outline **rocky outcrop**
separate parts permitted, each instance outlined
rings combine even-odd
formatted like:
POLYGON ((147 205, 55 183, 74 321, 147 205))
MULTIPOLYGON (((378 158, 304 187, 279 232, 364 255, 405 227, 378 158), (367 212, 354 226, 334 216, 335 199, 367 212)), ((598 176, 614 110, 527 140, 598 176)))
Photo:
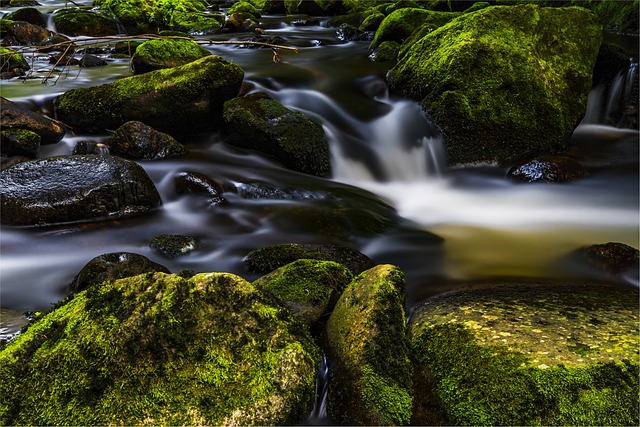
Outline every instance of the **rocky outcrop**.
POLYGON ((46 158, 19 163, 0 172, 0 208, 2 212, 0 220, 3 225, 25 226, 75 222, 111 218, 118 218, 148 212, 160 206, 161 202, 160 197, 153 183, 144 170, 136 163, 116 157, 88 155, 48 157, 46 158))
POLYGON ((533 5, 487 7, 473 13, 467 13, 428 33, 418 40, 412 39, 410 46, 400 52, 398 63, 387 75, 390 87, 420 101, 422 107, 442 131, 449 160, 453 164, 484 162, 506 162, 517 156, 556 152, 562 149, 585 112, 588 94, 592 84, 591 73, 602 37, 602 29, 595 15, 582 8, 543 8, 533 5))
POLYGON ((278 306, 242 278, 227 273, 202 273, 187 279, 174 275, 148 273, 90 287, 43 317, 10 342, 0 354, 0 387, 3 391, 0 422, 5 425, 143 425, 289 425, 299 422, 313 399, 319 352, 311 337, 290 315, 288 309, 278 306))
POLYGON ((139 121, 160 131, 169 133, 173 135, 177 134, 209 131, 216 128, 222 120, 222 108, 224 102, 237 96, 244 76, 241 68, 216 55, 211 55, 182 66, 158 70, 140 75, 121 79, 111 83, 94 87, 73 89, 66 92, 56 99, 58 119, 79 129, 90 131, 102 131, 106 129, 115 129, 128 121, 139 121))

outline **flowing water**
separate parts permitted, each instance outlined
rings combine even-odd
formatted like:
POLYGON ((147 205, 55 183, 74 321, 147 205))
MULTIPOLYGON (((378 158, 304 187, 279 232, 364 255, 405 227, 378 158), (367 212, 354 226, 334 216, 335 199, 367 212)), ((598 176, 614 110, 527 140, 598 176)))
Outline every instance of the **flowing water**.
MULTIPOLYGON (((571 152, 590 172, 587 178, 564 184, 516 184, 506 179, 507 168, 491 165, 451 168, 446 164, 440 135, 415 102, 389 94, 383 77, 392 64, 370 62, 367 42, 340 42, 335 30, 323 26, 299 27, 283 25, 275 16, 263 19, 269 35, 280 35, 300 52, 280 52, 281 63, 273 63, 271 50, 206 44, 207 49, 239 64, 245 71, 245 90, 264 92, 321 123, 331 144, 332 178, 322 179, 290 172, 271 159, 226 145, 218 134, 194 135, 184 142, 191 154, 178 160, 140 162, 156 184, 164 204, 155 214, 122 220, 36 228, 2 228, 0 247, 1 335, 6 338, 18 331, 22 311, 46 309, 66 295, 70 281, 89 260, 103 253, 119 251, 138 252, 176 272, 187 268, 195 272, 229 271, 251 280, 257 278, 245 270, 242 261, 249 251, 277 243, 329 243, 353 246, 379 263, 395 263, 404 269, 407 279, 408 310, 421 299, 455 286, 458 281, 504 276, 563 279, 592 277, 593 273, 565 260, 568 254, 582 246, 614 241, 638 247, 638 131, 607 122, 607 109, 626 93, 625 72, 610 89, 596 88, 591 95, 589 112, 571 140, 571 152), (177 196, 172 177, 183 171, 202 172, 234 190, 225 194, 228 204, 212 204, 203 196, 177 196), (147 246, 150 239, 160 233, 195 235, 202 245, 188 256, 164 260, 147 246)), ((28 80, 2 81, 2 97, 31 104, 52 115, 54 97, 69 89, 106 83, 131 74, 127 60, 104 57, 110 64, 104 68, 61 71, 42 83, 49 70, 48 58, 29 57, 37 71, 28 80)), ((78 141, 100 143, 110 135, 67 134, 59 144, 41 147, 40 156, 70 154, 78 141)), ((46 12, 65 5, 62 1, 41 1, 46 12)), ((321 398, 315 410, 325 408, 321 398)), ((322 421, 325 412, 311 418, 322 421)), ((232 36, 214 36, 218 41, 232 36)))

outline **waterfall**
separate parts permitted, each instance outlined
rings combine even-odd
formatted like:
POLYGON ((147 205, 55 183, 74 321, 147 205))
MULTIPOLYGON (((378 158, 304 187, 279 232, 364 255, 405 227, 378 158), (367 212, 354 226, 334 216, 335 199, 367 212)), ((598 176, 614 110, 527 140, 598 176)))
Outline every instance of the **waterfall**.
POLYGON ((320 425, 325 424, 328 419, 327 405, 328 397, 328 377, 329 371, 326 358, 323 351, 322 354, 322 359, 318 371, 315 387, 315 400, 311 411, 307 419, 307 425, 320 425))

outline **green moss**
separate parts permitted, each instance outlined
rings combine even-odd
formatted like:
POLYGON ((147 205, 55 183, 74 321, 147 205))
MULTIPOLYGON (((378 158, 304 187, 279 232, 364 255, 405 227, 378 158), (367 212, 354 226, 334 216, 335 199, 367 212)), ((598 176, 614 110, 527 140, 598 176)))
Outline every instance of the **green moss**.
POLYGON ((233 4, 226 12, 227 15, 230 15, 234 13, 238 13, 250 15, 254 19, 260 19, 261 15, 253 4, 247 1, 240 1, 233 4))
POLYGON ((29 70, 31 68, 28 63, 24 58, 23 55, 8 48, 0 47, 0 71, 9 71, 18 68, 25 70, 29 70))
POLYGON ((206 56, 212 55, 211 53, 194 41, 178 38, 164 38, 166 39, 151 40, 144 42, 136 48, 135 53, 132 58, 134 67, 138 68, 138 64, 142 65, 144 63, 145 67, 164 68, 168 68, 183 65, 206 56))
POLYGON ((287 310, 273 305, 247 282, 230 274, 199 274, 187 280, 177 276, 157 273, 143 275, 104 284, 79 293, 69 302, 48 314, 11 342, 0 354, 0 421, 4 424, 47 424, 102 425, 107 424, 274 425, 298 422, 312 398, 318 352, 311 338, 289 315, 287 310))
POLYGON ((78 36, 83 35, 100 37, 98 36, 114 35, 119 33, 118 23, 114 16, 103 11, 99 12, 77 8, 70 8, 57 11, 54 16, 54 23, 58 32, 71 36, 78 36))
POLYGON ((443 25, 460 15, 459 13, 445 12, 436 12, 419 8, 403 8, 394 11, 387 16, 380 24, 378 29, 371 44, 372 49, 376 47, 385 41, 391 41, 402 42, 421 26, 427 24, 432 24, 436 27, 443 25))
POLYGON ((149 243, 149 246, 156 251, 169 258, 172 258, 185 255, 194 250, 199 246, 199 241, 195 238, 191 236, 187 236, 167 234, 160 234, 152 238, 149 243))
POLYGON ((399 268, 388 265, 379 265, 357 276, 343 293, 327 323, 327 337, 334 366, 329 397, 332 415, 342 423, 355 423, 367 425, 400 425, 409 423, 412 404, 410 370, 405 329, 404 304, 404 275, 399 268))
POLYGON ((16 156, 18 155, 33 158, 37 157, 42 138, 36 133, 28 129, 16 128, 10 128, 0 130, 0 149, 3 155, 8 156, 16 156))

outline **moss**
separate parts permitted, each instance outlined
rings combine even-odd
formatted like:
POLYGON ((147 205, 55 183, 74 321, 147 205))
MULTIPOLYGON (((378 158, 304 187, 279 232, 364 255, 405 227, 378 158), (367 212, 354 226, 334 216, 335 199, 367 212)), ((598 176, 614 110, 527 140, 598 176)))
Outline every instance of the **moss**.
POLYGON ((258 19, 261 18, 261 15, 253 4, 249 2, 245 1, 240 1, 235 3, 226 11, 226 15, 230 16, 234 13, 239 13, 249 15, 254 19, 258 19))
POLYGON ((8 48, 0 47, 0 71, 10 71, 14 69, 19 68, 24 70, 28 70, 31 68, 28 63, 24 58, 23 55, 8 48))
POLYGON ((399 42, 390 41, 386 41, 381 43, 369 57, 372 60, 376 62, 391 61, 395 61, 397 57, 400 47, 399 42))
POLYGON ((14 128, 2 129, 0 132, 0 150, 4 156, 16 156, 18 155, 33 158, 37 157, 41 141, 41 137, 36 133, 28 129, 14 128))
POLYGON ((194 41, 178 38, 164 38, 166 39, 151 40, 144 42, 136 48, 135 53, 132 58, 133 66, 137 72, 146 72, 154 69, 174 67, 184 65, 195 60, 211 55, 211 53, 194 41))
POLYGON ((419 8, 404 8, 393 11, 381 22, 377 31, 371 44, 372 49, 376 47, 385 41, 393 41, 402 42, 421 26, 425 24, 432 24, 437 27, 445 24, 460 15, 459 13, 447 12, 436 12, 419 8))
POLYGON ((329 400, 332 416, 341 423, 371 425, 400 425, 409 423, 412 404, 410 372, 407 341, 405 333, 404 300, 404 275, 399 268, 389 265, 379 265, 357 276, 343 293, 327 323, 327 335, 332 363, 329 400))
POLYGON ((58 10, 53 17, 57 32, 71 36, 93 36, 97 37, 101 36, 114 35, 120 33, 117 21, 113 15, 102 12, 98 12, 76 8, 58 10))
POLYGON ((273 425, 299 422, 313 395, 318 350, 305 330, 290 318, 286 309, 271 305, 270 301, 239 277, 222 273, 199 274, 187 280, 177 276, 155 273, 111 282, 79 293, 69 302, 48 314, 11 342, 0 354, 0 383, 3 391, 0 403, 0 421, 4 424, 47 424, 102 425, 106 424, 273 425))
MULTIPOLYGON (((639 366, 638 353, 640 346, 638 332, 637 292, 607 287, 520 284, 516 285, 470 290, 434 298, 415 311, 410 322, 410 338, 416 365, 415 371, 421 375, 413 380, 416 385, 431 382, 445 419, 456 425, 638 425, 639 366)), ((428 391, 418 390, 415 395, 429 395, 428 391)))
POLYGON ((533 5, 488 7, 473 13, 464 14, 412 43, 408 49, 400 52, 400 61, 388 74, 389 87, 401 90, 410 97, 421 100, 421 105, 443 131, 449 159, 452 163, 505 160, 529 151, 532 155, 545 151, 552 152, 561 149, 584 113, 591 84, 591 69, 595 61, 602 35, 601 28, 592 14, 581 8, 540 8, 533 5))

